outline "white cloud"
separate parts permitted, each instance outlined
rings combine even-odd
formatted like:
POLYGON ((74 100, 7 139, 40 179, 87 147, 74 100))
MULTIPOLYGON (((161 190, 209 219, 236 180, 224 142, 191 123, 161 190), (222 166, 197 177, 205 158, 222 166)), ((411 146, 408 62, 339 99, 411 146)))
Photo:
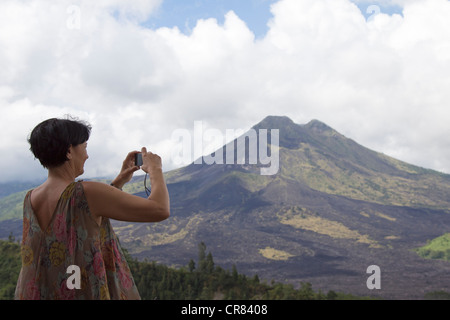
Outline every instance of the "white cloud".
POLYGON ((60 117, 67 113, 89 120, 94 126, 89 146, 90 157, 86 166, 86 176, 116 174, 126 153, 144 145, 150 146, 163 156, 165 168, 171 169, 172 133, 177 127, 192 130, 196 119, 224 132, 228 128, 248 128, 270 114, 287 115, 298 123, 305 123, 314 118, 322 120, 342 133, 366 146, 412 163, 450 173, 450 130, 447 123, 450 113, 448 108, 450 63, 450 4, 447 0, 393 1, 387 3, 404 5, 403 16, 380 14, 367 21, 355 4, 347 0, 281 0, 272 6, 273 19, 268 22, 270 28, 266 37, 256 39, 243 21, 232 10, 226 15, 224 24, 220 26, 215 19, 199 20, 188 36, 175 28, 145 29, 138 24, 150 16, 162 1, 9 1, 0 2, 0 108, 2 112, 0 123, 4 131, 0 146, 1 153, 0 166, 4 180, 23 176, 24 168, 31 168, 26 174, 31 177, 38 168, 31 160, 25 138, 31 129, 46 117, 60 117), (12 158, 24 159, 21 165, 11 162, 12 158))

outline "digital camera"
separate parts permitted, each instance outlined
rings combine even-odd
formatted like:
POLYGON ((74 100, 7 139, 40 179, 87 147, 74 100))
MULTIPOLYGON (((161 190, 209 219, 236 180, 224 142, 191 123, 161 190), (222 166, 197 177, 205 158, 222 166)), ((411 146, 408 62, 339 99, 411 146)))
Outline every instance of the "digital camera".
POLYGON ((141 165, 142 167, 143 162, 142 157, 142 153, 138 153, 136 154, 135 155, 135 165, 140 167, 141 165))

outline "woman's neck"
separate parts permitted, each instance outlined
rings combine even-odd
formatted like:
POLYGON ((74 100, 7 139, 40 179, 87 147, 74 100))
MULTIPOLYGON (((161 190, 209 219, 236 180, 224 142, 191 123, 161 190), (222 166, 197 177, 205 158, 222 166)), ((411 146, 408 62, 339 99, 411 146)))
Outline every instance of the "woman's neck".
POLYGON ((48 181, 51 182, 58 182, 56 181, 70 183, 74 182, 77 176, 74 172, 74 171, 68 163, 65 164, 55 168, 50 168, 48 171, 48 181))

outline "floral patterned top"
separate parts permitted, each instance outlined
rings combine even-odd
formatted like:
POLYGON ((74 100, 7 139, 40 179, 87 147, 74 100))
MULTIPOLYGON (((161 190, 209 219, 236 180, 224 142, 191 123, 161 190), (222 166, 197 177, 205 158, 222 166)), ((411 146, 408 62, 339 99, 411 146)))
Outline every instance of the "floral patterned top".
POLYGON ((81 181, 69 185, 62 194, 59 200, 50 222, 46 230, 42 230, 33 211, 30 198, 32 190, 28 192, 24 200, 23 221, 23 239, 21 245, 22 266, 18 280, 14 299, 37 300, 49 299, 54 300, 89 299, 104 300, 131 299, 136 300, 140 299, 135 283, 119 243, 108 218, 103 217, 100 225, 95 221, 90 212, 81 181), (79 285, 74 287, 73 276, 77 276, 76 270, 72 272, 71 266, 78 267, 78 280, 79 285))

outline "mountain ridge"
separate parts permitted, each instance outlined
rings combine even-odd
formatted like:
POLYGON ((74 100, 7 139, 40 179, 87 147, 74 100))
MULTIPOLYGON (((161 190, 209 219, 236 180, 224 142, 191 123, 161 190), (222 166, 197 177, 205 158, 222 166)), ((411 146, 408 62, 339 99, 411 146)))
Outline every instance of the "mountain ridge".
POLYGON ((436 286, 442 289, 441 281, 449 280, 449 266, 441 262, 423 260, 411 251, 426 242, 447 232, 450 227, 449 203, 450 195, 449 176, 405 163, 364 147, 317 120, 312 121, 305 125, 298 125, 286 117, 266 117, 252 129, 280 129, 280 171, 274 176, 258 176, 258 165, 220 165, 192 164, 177 171, 175 181, 169 177, 167 181, 173 202, 173 216, 179 220, 168 224, 141 228, 128 238, 131 250, 135 249, 136 256, 143 258, 153 257, 166 263, 183 264, 182 254, 194 250, 196 241, 202 240, 211 247, 219 264, 227 266, 233 263, 250 274, 258 273, 263 278, 280 278, 297 283, 303 280, 326 290, 333 289, 365 295, 371 293, 389 297, 419 297, 436 286), (367 266, 381 264, 387 289, 382 292, 368 292, 364 277, 367 266), (428 268, 439 274, 431 286, 420 271, 428 268), (403 260, 404 266, 413 265, 413 271, 404 278, 404 268, 397 263, 403 260), (166 258, 167 252, 171 252, 172 258, 166 258), (140 243, 133 247, 136 237, 140 243))

